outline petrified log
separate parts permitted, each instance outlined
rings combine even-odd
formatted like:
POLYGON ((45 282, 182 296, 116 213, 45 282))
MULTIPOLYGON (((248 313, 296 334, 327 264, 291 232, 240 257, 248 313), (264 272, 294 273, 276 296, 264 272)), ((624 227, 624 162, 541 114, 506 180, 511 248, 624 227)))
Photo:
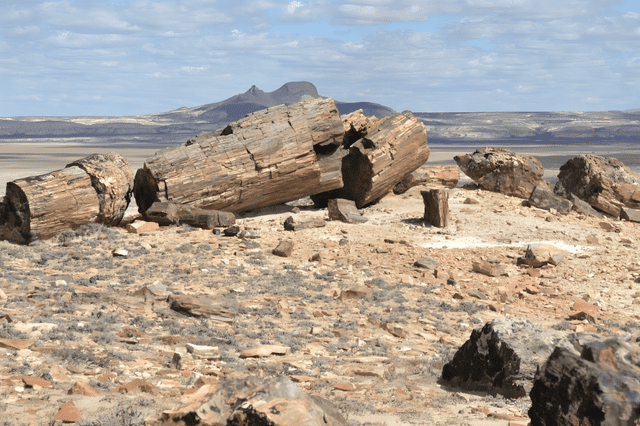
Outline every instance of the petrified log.
MULTIPOLYGON (((347 133, 344 147, 349 149, 349 153, 342 159, 342 177, 345 185, 340 189, 312 197, 316 203, 333 198, 343 198, 355 201, 358 208, 374 203, 390 192, 395 185, 426 162, 430 152, 427 141, 426 127, 409 110, 386 117, 378 121, 368 121, 359 128, 347 133)), ((364 123, 357 110, 351 121, 358 123, 364 123)))
POLYGON ((448 203, 449 193, 448 189, 439 188, 427 191, 421 191, 424 203, 424 220, 437 227, 447 227, 449 224, 449 207, 448 203))
POLYGON ((640 208, 640 176, 633 172, 619 160, 615 158, 603 157, 590 154, 586 155, 578 155, 561 166, 557 184, 554 191, 562 196, 572 193, 589 203, 592 207, 619 218, 622 207, 640 208))
POLYGON ((122 219, 129 204, 133 191, 134 174, 127 160, 119 154, 113 152, 106 154, 93 154, 73 162, 66 167, 76 166, 81 168, 90 176, 92 184, 97 194, 100 206, 98 221, 110 226, 118 225, 122 219))
POLYGON ((538 367, 544 363, 555 347, 559 346, 576 353, 573 342, 560 331, 539 329, 528 321, 497 318, 472 331, 470 339, 459 348, 452 360, 443 367, 442 378, 454 385, 473 390, 480 390, 493 394, 498 393, 511 398, 523 398, 532 387, 534 376, 538 367))
POLYGON ((202 134, 183 145, 162 150, 145 162, 144 167, 136 173, 134 191, 139 210, 143 214, 155 201, 168 201, 200 208, 237 212, 294 200, 315 193, 336 189, 342 186, 340 157, 345 153, 340 148, 344 138, 344 127, 333 99, 316 98, 288 106, 281 105, 252 113, 222 130, 202 134))
POLYGON ((165 225, 172 224, 187 224, 192 226, 210 229, 217 227, 229 227, 235 223, 235 215, 232 213, 213 210, 200 209, 186 205, 180 205, 166 201, 164 202, 155 202, 145 213, 145 218, 150 221, 165 225))
POLYGON ((418 169, 406 177, 394 186, 393 191, 396 194, 402 194, 411 188, 416 186, 435 185, 449 187, 456 187, 459 181, 460 171, 459 166, 426 166, 418 169))
POLYGON ((536 373, 533 388, 530 393, 531 407, 528 412, 532 425, 604 425, 619 426, 637 424, 640 419, 640 346, 632 344, 619 337, 601 341, 593 341, 585 344, 580 351, 580 355, 563 348, 556 348, 541 369, 536 373))
POLYGON ((32 240, 49 238, 66 229, 73 229, 90 222, 100 222, 112 225, 119 223, 127 207, 131 195, 133 174, 127 161, 117 153, 96 154, 80 159, 63 169, 46 174, 17 180, 7 183, 4 205, 4 214, 0 215, 3 225, 2 230, 5 238, 21 243, 28 242, 32 240))
POLYGON ((455 156, 454 159, 462 171, 485 189, 524 199, 528 199, 535 185, 542 186, 549 186, 542 178, 544 171, 543 167, 539 160, 531 156, 517 154, 507 149, 495 148, 485 148, 463 156, 455 156))
POLYGON ((3 233, 5 238, 18 243, 24 243, 36 239, 44 239, 49 238, 66 229, 73 229, 85 224, 96 220, 100 211, 98 196, 91 184, 91 178, 85 171, 75 166, 42 175, 17 180, 7 183, 5 201, 7 211, 3 228, 3 233))

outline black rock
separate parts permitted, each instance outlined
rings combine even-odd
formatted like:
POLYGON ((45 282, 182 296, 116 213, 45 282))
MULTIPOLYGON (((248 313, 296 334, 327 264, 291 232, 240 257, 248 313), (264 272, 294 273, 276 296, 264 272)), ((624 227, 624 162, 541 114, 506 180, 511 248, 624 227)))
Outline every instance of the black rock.
POLYGON ((580 355, 564 348, 556 348, 541 369, 536 373, 533 388, 530 394, 532 405, 528 412, 532 426, 571 425, 591 425, 624 426, 637 424, 640 420, 640 346, 630 343, 623 338, 618 337, 602 341, 594 341, 584 344, 580 355))
POLYGON ((220 235, 221 233, 222 232, 218 229, 213 229, 213 231, 212 231, 214 235, 220 235))
POLYGON ((240 232, 240 228, 237 226, 232 226, 223 230, 225 236, 231 236, 229 237, 235 236, 240 232))
POLYGON ((535 186, 532 191, 528 201, 532 206, 546 210, 554 209, 560 213, 564 214, 568 214, 571 210, 573 206, 572 202, 555 194, 551 189, 541 186, 535 186))
POLYGON ((473 330, 470 339, 461 346, 454 356, 453 360, 445 365, 442 372, 442 378, 454 385, 471 390, 480 390, 494 394, 498 393, 510 398, 518 398, 526 396, 527 391, 531 389, 535 372, 558 345, 576 353, 573 344, 563 333, 555 330, 542 330, 527 321, 498 318, 481 327, 473 330))

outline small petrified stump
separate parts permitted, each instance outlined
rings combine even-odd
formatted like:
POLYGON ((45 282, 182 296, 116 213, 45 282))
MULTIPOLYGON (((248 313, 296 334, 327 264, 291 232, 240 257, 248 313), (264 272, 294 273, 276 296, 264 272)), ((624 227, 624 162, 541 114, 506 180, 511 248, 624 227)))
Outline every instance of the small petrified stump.
POLYGON ((531 407, 528 412, 532 425, 598 425, 619 426, 637 424, 640 418, 640 347, 618 338, 603 341, 593 341, 584 345, 579 356, 571 351, 563 348, 556 348, 536 375, 531 395, 531 407))
POLYGON ((208 229, 212 229, 216 227, 229 227, 235 223, 235 215, 230 212, 225 212, 214 210, 209 210, 197 208, 192 206, 164 201, 164 202, 157 201, 153 203, 149 209, 144 214, 147 220, 155 222, 163 225, 172 224, 180 225, 185 224, 196 227, 208 229))
POLYGON ((424 220, 437 227, 447 227, 449 224, 449 204, 448 206, 449 191, 446 189, 439 188, 441 189, 434 189, 427 191, 421 191, 425 207, 424 220))

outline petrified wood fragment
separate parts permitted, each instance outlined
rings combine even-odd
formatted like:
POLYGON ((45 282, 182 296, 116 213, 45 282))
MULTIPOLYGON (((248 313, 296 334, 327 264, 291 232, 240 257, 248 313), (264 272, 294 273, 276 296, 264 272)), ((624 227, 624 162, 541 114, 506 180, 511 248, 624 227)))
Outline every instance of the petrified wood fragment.
POLYGON ((544 171, 543 167, 539 160, 531 156, 517 154, 507 149, 495 148, 485 148, 463 156, 455 156, 454 159, 462 171, 485 189, 524 199, 528 199, 534 187, 548 185, 542 178, 544 171))
POLYGON ((343 198, 355 201, 358 208, 374 203, 391 191, 395 185, 422 165, 428 160, 430 152, 427 141, 426 127, 409 110, 375 121, 364 121, 359 115, 362 111, 356 111, 351 119, 351 123, 361 123, 346 132, 344 147, 350 151, 342 160, 342 177, 345 185, 340 189, 323 194, 318 194, 312 198, 317 204, 326 205, 326 200, 333 198, 343 198))
POLYGON ((447 227, 449 224, 449 204, 448 206, 449 190, 442 188, 425 191, 421 191, 424 203, 424 220, 437 227, 447 227))
POLYGON ((609 157, 603 158, 589 153, 588 155, 579 155, 568 161, 560 168, 559 180, 555 188, 555 192, 562 195, 574 194, 589 203, 592 207, 616 217, 620 216, 622 207, 640 208, 640 176, 633 172, 618 159, 609 157))
POLYGON ((143 214, 155 201, 168 201, 200 208, 237 212, 294 200, 312 194, 342 187, 340 149, 344 135, 344 127, 333 99, 317 98, 288 106, 282 105, 255 112, 221 130, 200 135, 183 145, 162 150, 146 161, 143 169, 137 170, 134 191, 139 210, 143 214))
POLYGON ((200 209, 186 205, 181 205, 169 202, 155 202, 145 213, 146 219, 150 221, 165 225, 172 224, 180 225, 185 224, 192 226, 208 229, 212 229, 215 227, 229 227, 235 223, 235 215, 232 213, 213 210, 200 209))
POLYGON ((396 194, 402 194, 411 188, 416 186, 431 185, 450 187, 456 187, 459 181, 460 169, 458 166, 426 166, 418 169, 403 179, 393 187, 393 192, 396 194))

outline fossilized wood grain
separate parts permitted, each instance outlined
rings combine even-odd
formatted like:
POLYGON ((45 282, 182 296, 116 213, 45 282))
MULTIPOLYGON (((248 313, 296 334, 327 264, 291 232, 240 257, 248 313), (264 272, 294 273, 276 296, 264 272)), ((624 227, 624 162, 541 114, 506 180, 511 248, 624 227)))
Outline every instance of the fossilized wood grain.
POLYGON ((91 178, 85 171, 76 166, 66 168, 46 174, 13 181, 8 183, 6 189, 6 219, 3 229, 5 238, 21 242, 39 238, 50 238, 65 229, 73 229, 83 224, 95 221, 100 213, 100 206, 97 194, 91 184, 91 178))
POLYGON ((314 193, 342 187, 342 178, 336 171, 336 161, 326 161, 329 157, 339 151, 344 132, 337 109, 332 99, 314 99, 287 107, 282 105, 253 113, 222 130, 203 134, 183 145, 162 150, 146 161, 144 168, 139 170, 135 180, 134 191, 141 213, 155 201, 170 201, 202 208, 231 211, 236 212, 293 200, 314 193), (313 150, 315 145, 324 145, 326 153, 318 154, 313 150))

